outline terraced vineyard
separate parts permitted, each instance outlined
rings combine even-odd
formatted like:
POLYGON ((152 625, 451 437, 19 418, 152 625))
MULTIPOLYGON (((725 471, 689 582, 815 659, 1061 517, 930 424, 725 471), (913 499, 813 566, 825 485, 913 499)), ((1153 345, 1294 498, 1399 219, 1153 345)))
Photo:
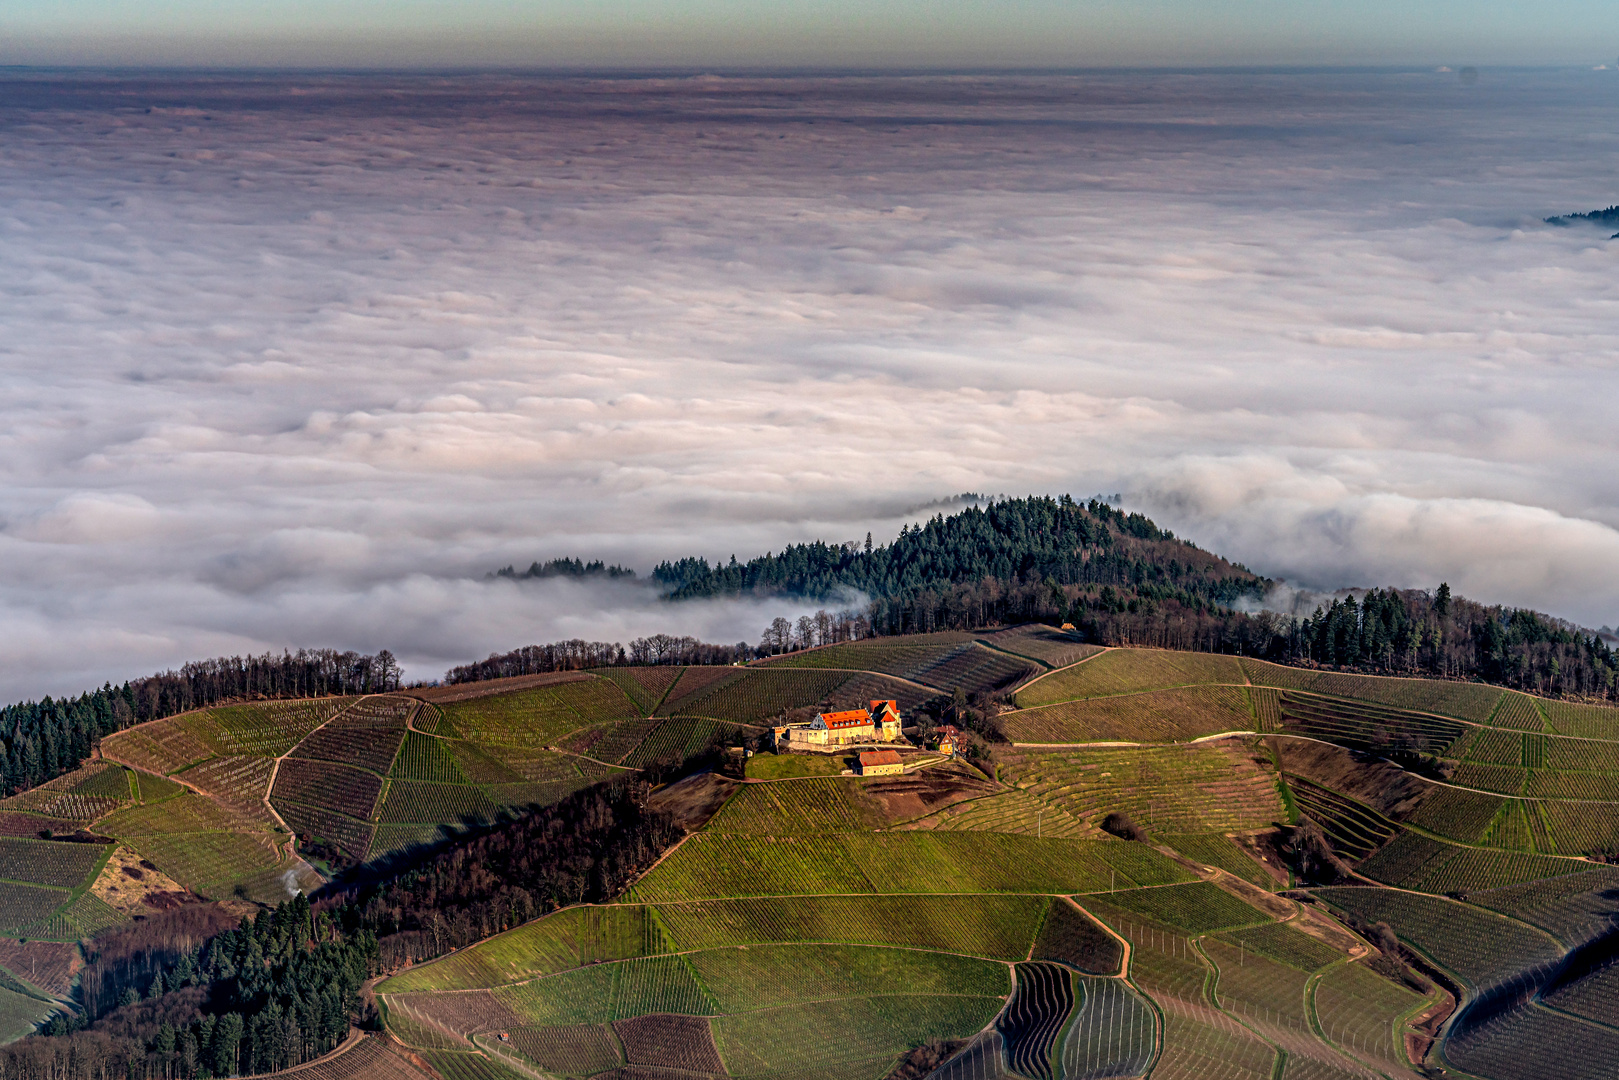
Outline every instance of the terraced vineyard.
MULTIPOLYGON (((372 698, 220 707, 134 728, 106 740, 107 760, 0 804, 0 924, 18 938, 71 940, 129 917, 91 888, 114 845, 47 842, 39 833, 87 827, 203 895, 270 895, 289 871, 317 883, 293 847, 357 861, 402 853, 515 808, 750 735, 783 711, 897 696, 907 714, 938 692, 1023 686, 1001 723, 1019 745, 989 744, 987 756, 906 773, 903 784, 792 768, 796 758, 755 757, 730 800, 611 904, 569 908, 390 978, 378 989, 388 1026, 444 1078, 509 1076, 878 1080, 907 1052, 936 1038, 966 1041, 935 1077, 1410 1078, 1430 1035, 1407 1030, 1413 1016, 1441 1001, 1375 971, 1376 953, 1343 924, 1387 923, 1407 946, 1466 987, 1455 1035, 1428 1056, 1501 1077, 1512 1038, 1596 1038, 1616 1017, 1606 968, 1534 994, 1565 953, 1610 932, 1619 872, 1568 856, 1619 848, 1619 730, 1608 711, 1477 686, 1291 669, 1235 657, 1089 647, 1046 628, 849 643, 737 668, 609 668, 488 687, 462 686, 372 698), (1288 877, 1287 827, 1302 815, 1319 824, 1360 884, 1315 888, 1288 877), (1494 987, 1530 990, 1496 1020, 1465 1007, 1494 987)), ((406 1059, 372 1056, 381 1076, 406 1059)))
POLYGON ((1256 716, 1247 688, 1238 686, 1198 686, 1177 689, 1076 700, 1003 714, 1000 721, 1009 738, 1018 743, 1155 742, 1184 741, 1222 732, 1274 730, 1256 716))
POLYGON ((978 639, 992 648, 1033 659, 1050 668, 1066 667, 1104 651, 1102 647, 1080 641, 1075 634, 1040 625, 1015 627, 982 636, 978 639))
POLYGON ((771 667, 745 670, 704 692, 693 693, 681 699, 670 714, 688 715, 747 724, 767 721, 788 709, 820 704, 852 677, 846 672, 811 669, 807 670, 778 669, 771 667))
POLYGON ((1136 749, 1110 748, 1040 751, 1021 749, 1001 754, 1001 777, 1014 787, 1077 820, 1096 823, 1110 811, 1122 811, 1151 832, 1232 831, 1265 827, 1285 816, 1273 774, 1259 760, 1264 751, 1243 741, 1232 740, 1212 744, 1159 746, 1136 749))
POLYGON ((232 705, 193 712, 128 729, 103 741, 106 760, 0 803, 0 836, 32 837, 89 827, 121 841, 183 886, 208 897, 239 890, 265 900, 284 895, 286 874, 313 885, 320 874, 294 852, 294 841, 346 863, 404 851, 495 816, 557 801, 582 787, 621 773, 611 765, 546 746, 574 742, 636 768, 654 761, 681 760, 734 737, 740 727, 704 719, 640 720, 686 669, 615 670, 615 679, 571 672, 514 690, 446 689, 432 691, 437 703, 403 695, 232 705), (641 694, 639 706, 623 687, 641 694))
MULTIPOLYGON (((971 1039, 936 1077, 1179 1076, 1372 1076, 1358 1055, 1384 1051, 1334 1012, 1327 1017, 1358 1049, 1348 1055, 1321 1033, 1317 987, 1335 1009, 1350 1000, 1388 1033, 1389 1072, 1413 1076, 1396 1039, 1405 1015, 1425 999, 1349 962, 1350 933, 1316 937, 1275 920, 1297 907, 1270 892, 1281 884, 1226 832, 1265 831, 1288 815, 1270 752, 1255 738, 1192 745, 997 751, 999 789, 889 827, 879 779, 814 775, 749 783, 611 906, 568 909, 387 980, 378 988, 396 1035, 440 1055, 487 1043, 490 1031, 509 1032, 503 1051, 557 1076, 639 1068, 679 1069, 681 1076, 880 1078, 903 1052, 935 1037, 971 1039), (1116 809, 1126 811, 1153 835, 1150 844, 1105 837, 1095 823, 1116 809), (1339 989, 1336 973, 1347 966, 1373 981, 1339 989), (1275 913, 1234 893, 1239 887, 1275 906, 1275 913), (1158 843, 1187 856, 1192 867, 1159 851, 1158 843)), ((678 711, 702 712, 704 700, 748 693, 752 671, 688 687, 678 711)), ((844 677, 835 650, 815 650, 775 675, 844 677)), ((1254 717, 1246 686, 1217 687, 1209 701, 1241 701, 1254 717)), ((1390 823, 1380 840, 1407 835, 1390 823)), ((645 726, 642 746, 664 727, 645 726)))
POLYGON ((1549 935, 1517 921, 1468 905, 1438 897, 1379 889, 1332 888, 1315 891, 1325 901, 1371 922, 1388 922, 1405 941, 1472 986, 1482 988, 1499 984, 1523 969, 1555 960, 1563 951, 1549 935))
POLYGON ((1216 655, 1149 650, 1115 649, 1095 656, 1073 668, 1042 677, 1017 694, 1017 706, 1027 708, 1072 700, 1209 684, 1243 685, 1247 682, 1236 658, 1216 655))
POLYGON ((1395 747, 1443 755, 1470 731, 1465 725, 1451 720, 1369 703, 1344 701, 1285 691, 1281 694, 1282 730, 1324 740, 1358 750, 1387 750, 1395 747))

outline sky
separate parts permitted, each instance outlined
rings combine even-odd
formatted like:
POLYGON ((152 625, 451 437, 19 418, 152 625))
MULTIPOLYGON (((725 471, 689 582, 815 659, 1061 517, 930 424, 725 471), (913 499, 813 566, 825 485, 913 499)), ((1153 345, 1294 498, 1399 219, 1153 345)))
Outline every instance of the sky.
POLYGON ((1531 5, 1509 0, 1255 0, 1218 4, 1187 0, 804 0, 623 0, 610 4, 563 0, 286 0, 0 0, 0 63, 61 64, 432 66, 657 66, 972 67, 1312 64, 1612 64, 1619 40, 1612 4, 1601 0, 1547 0, 1531 5))
POLYGON ((412 678, 518 645, 573 636, 619 640, 658 630, 750 641, 787 602, 669 606, 638 587, 485 581, 489 569, 564 556, 623 561, 645 573, 660 558, 751 556, 796 540, 885 540, 958 493, 1118 494, 1180 535, 1302 589, 1449 584, 1477 600, 1534 607, 1593 626, 1619 622, 1619 428, 1619 244, 1597 227, 1552 228, 1544 216, 1619 204, 1619 73, 1590 66, 1534 70, 1269 71, 829 76, 9 72, 0 90, 0 700, 69 692, 208 656, 307 645, 396 652, 412 678))

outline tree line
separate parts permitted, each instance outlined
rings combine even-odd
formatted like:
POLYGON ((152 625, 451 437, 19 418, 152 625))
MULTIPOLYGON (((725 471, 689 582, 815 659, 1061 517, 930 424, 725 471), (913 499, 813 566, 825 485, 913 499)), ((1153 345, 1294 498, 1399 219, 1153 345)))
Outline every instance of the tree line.
POLYGON ((315 914, 308 899, 300 895, 189 948, 171 949, 172 963, 153 974, 147 987, 126 986, 108 1011, 56 1017, 43 1035, 26 1038, 0 1050, 0 1076, 10 1080, 144 1080, 251 1075, 293 1067, 335 1049, 363 1013, 358 990, 377 971, 376 937, 363 929, 338 935, 329 917, 315 914))
POLYGON ((89 757, 102 738, 132 725, 227 701, 375 693, 399 689, 400 668, 387 649, 373 656, 327 649, 302 649, 258 656, 222 657, 185 663, 179 671, 169 671, 84 693, 74 698, 47 698, 0 708, 0 790, 7 796, 36 786, 79 767, 89 757))
POLYGON ((451 668, 444 677, 445 684, 456 684, 533 674, 617 666, 698 665, 725 665, 754 658, 758 651, 743 641, 734 645, 709 644, 693 637, 655 634, 632 640, 628 646, 617 642, 595 642, 578 639, 522 647, 505 653, 491 654, 487 659, 451 668))
POLYGON ((615 898, 685 833, 671 818, 646 806, 647 782, 637 779, 579 791, 560 802, 464 835, 402 869, 332 891, 313 904, 302 895, 233 926, 213 904, 182 908, 115 931, 90 943, 82 978, 84 1014, 54 1018, 44 1032, 0 1050, 2 1080, 152 1080, 245 1075, 289 1068, 334 1049, 354 1023, 373 1024, 375 1015, 357 997, 364 980, 464 947, 565 906, 615 898))
POLYGON ((592 787, 465 838, 395 875, 322 899, 319 906, 345 934, 367 933, 378 942, 380 969, 387 972, 461 948, 568 905, 606 901, 618 895, 685 833, 673 819, 646 806, 647 782, 637 779, 592 787))

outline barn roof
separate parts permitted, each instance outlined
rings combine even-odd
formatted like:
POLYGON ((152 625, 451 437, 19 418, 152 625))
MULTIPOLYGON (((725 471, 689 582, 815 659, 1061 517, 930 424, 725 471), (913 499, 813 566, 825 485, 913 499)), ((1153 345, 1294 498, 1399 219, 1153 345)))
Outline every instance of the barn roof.
POLYGON ((864 768, 870 766, 899 764, 901 760, 899 754, 892 749, 864 752, 859 755, 860 765, 864 768))

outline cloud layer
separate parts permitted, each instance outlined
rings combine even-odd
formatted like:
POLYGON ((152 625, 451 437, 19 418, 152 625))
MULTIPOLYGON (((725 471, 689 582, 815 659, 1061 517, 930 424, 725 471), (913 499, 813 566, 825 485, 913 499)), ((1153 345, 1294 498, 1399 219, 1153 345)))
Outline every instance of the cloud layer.
POLYGON ((887 538, 913 509, 952 492, 1119 492, 1189 538, 1307 588, 1436 584, 1597 624, 1619 618, 1619 485, 1614 466, 1619 250, 1597 229, 1550 229, 1540 217, 1613 202, 1615 72, 1503 73, 1463 86, 1452 74, 1385 73, 793 79, 625 79, 480 77, 21 78, 0 97, 0 698, 64 692, 200 655, 301 644, 396 650, 414 675, 536 639, 675 631, 750 638, 777 608, 669 609, 633 592, 605 596, 479 580, 489 567, 569 554, 649 565, 687 553, 744 557, 800 538, 887 538))

